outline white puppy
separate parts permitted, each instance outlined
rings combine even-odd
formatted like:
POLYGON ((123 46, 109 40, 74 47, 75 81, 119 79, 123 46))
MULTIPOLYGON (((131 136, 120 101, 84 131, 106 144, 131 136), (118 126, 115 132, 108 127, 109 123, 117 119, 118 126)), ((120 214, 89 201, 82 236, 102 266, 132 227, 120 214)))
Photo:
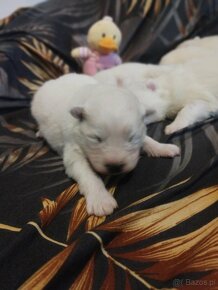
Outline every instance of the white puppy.
POLYGON ((83 75, 69 74, 47 82, 40 88, 33 98, 32 107, 32 114, 37 121, 39 125, 40 134, 46 139, 53 149, 62 155, 67 175, 77 181, 79 185, 80 191, 86 198, 88 213, 100 216, 110 214, 117 206, 116 200, 113 197, 106 189, 102 180, 96 173, 105 174, 113 174, 124 173, 132 170, 136 166, 142 147, 150 156, 161 156, 172 157, 179 154, 179 148, 172 144, 161 144, 146 135, 146 129, 143 120, 147 112, 141 108, 137 98, 130 92, 124 89, 100 84, 91 77, 83 75))
POLYGON ((218 72, 218 42, 216 37, 212 39, 208 37, 207 40, 202 39, 202 46, 200 38, 193 41, 193 46, 190 40, 186 47, 185 43, 179 48, 171 52, 163 59, 164 65, 148 65, 136 63, 127 63, 105 71, 100 72, 94 77, 102 82, 117 86, 122 86, 127 88, 135 94, 138 98, 145 110, 154 111, 145 122, 149 123, 163 119, 167 116, 171 117, 177 115, 174 121, 164 129, 166 134, 171 134, 183 128, 205 119, 218 111, 218 84, 217 80, 218 72), (193 57, 196 47, 196 42, 199 44, 197 48, 198 52, 195 57, 193 57), (189 54, 186 54, 186 48, 189 48, 189 54), (166 65, 169 59, 170 65, 166 65))
POLYGON ((179 45, 173 50, 163 56, 160 63, 163 64, 176 64, 193 61, 195 59, 197 60, 206 57, 216 55, 218 50, 218 36, 212 36, 208 37, 203 37, 205 38, 196 37, 193 39, 187 40, 183 42, 179 45))

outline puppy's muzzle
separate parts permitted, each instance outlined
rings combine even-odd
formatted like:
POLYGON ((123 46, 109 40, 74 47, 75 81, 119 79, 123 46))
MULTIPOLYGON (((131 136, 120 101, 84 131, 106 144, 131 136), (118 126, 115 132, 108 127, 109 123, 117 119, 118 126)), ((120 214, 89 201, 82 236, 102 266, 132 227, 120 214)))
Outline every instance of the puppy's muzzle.
POLYGON ((106 168, 108 173, 111 174, 118 174, 123 172, 124 166, 126 164, 122 163, 117 164, 115 163, 107 163, 106 165, 105 163, 105 168, 106 168))

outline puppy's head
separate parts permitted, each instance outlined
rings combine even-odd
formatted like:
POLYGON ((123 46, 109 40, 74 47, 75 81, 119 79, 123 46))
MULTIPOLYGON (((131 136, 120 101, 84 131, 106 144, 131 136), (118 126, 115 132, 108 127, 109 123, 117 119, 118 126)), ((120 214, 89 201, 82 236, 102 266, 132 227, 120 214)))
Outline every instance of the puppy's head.
POLYGON ((87 100, 84 105, 72 108, 71 111, 72 116, 78 120, 78 127, 76 141, 80 146, 93 168, 98 172, 102 174, 117 174, 131 171, 136 166, 139 156, 146 130, 143 120, 145 114, 141 112, 140 105, 136 97, 129 92, 123 89, 104 85, 92 85, 80 91, 81 95, 88 94, 87 100))

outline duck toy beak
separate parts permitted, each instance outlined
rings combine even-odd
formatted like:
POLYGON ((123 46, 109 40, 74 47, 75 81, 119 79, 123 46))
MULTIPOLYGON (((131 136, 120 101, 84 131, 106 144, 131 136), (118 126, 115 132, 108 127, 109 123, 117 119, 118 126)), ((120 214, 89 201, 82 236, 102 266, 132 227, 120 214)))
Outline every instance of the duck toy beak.
POLYGON ((113 52, 118 50, 117 44, 115 42, 111 37, 104 37, 103 39, 102 37, 98 44, 99 47, 103 53, 108 53, 113 52))

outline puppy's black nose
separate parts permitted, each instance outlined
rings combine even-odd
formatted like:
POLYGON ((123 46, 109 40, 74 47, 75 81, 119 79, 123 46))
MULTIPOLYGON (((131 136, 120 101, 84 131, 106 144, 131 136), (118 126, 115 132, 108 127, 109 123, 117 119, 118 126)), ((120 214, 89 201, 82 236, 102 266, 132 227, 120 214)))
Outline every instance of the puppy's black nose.
POLYGON ((123 163, 116 164, 114 163, 107 163, 109 164, 105 164, 105 168, 106 167, 108 172, 111 174, 117 174, 122 172, 124 165, 123 163))

